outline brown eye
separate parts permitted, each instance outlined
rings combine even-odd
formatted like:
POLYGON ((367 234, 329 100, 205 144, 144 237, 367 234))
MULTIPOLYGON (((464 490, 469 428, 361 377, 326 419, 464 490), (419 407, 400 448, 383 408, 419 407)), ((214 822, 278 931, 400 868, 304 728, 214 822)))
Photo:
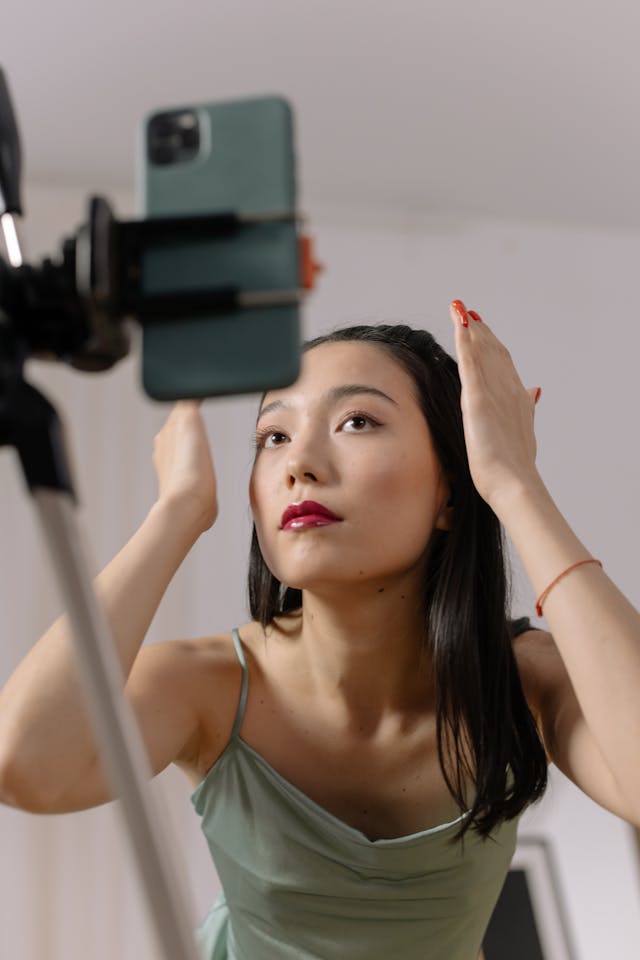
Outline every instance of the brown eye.
POLYGON ((286 435, 282 433, 275 431, 277 432, 270 433, 266 439, 265 446, 276 446, 281 444, 286 439, 286 435))
POLYGON ((351 413, 343 422, 343 427, 341 428, 347 432, 366 432, 367 428, 371 428, 379 425, 378 422, 368 415, 357 413, 351 413), (353 425, 351 429, 346 429, 349 424, 353 425))
POLYGON ((286 434, 280 431, 267 428, 257 433, 255 439, 254 444, 257 450, 268 448, 272 448, 281 445, 287 438, 286 434))

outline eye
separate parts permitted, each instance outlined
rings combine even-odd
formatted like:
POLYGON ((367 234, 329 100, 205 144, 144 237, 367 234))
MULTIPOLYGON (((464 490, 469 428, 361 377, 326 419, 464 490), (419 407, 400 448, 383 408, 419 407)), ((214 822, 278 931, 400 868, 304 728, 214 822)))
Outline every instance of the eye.
POLYGON ((287 439, 287 435, 283 432, 273 427, 266 427, 256 433, 254 445, 257 450, 268 448, 273 448, 281 445, 287 439))
POLYGON ((365 432, 369 428, 379 426, 378 421, 366 414, 358 412, 351 412, 343 422, 343 429, 344 431, 348 424, 353 424, 353 429, 346 429, 346 432, 365 432))

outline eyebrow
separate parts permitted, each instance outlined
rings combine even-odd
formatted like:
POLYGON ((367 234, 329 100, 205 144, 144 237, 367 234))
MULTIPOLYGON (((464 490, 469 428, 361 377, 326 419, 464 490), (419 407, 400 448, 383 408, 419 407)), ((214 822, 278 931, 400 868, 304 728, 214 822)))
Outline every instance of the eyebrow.
MULTIPOLYGON (((336 386, 332 388, 322 395, 322 399, 335 402, 351 396, 364 394, 381 398, 397 406, 397 401, 378 388, 369 385, 356 383, 336 386)), ((276 410, 287 409, 292 409, 295 405, 289 401, 283 400, 275 400, 262 407, 258 414, 257 421, 262 417, 276 410)))

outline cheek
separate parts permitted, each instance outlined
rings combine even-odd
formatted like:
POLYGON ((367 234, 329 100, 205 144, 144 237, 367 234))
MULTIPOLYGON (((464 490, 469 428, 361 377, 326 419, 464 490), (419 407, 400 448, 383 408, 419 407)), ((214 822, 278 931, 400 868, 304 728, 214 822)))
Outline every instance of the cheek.
POLYGON ((265 486, 266 478, 258 460, 254 466, 251 473, 249 483, 249 502, 254 518, 258 517, 264 508, 264 504, 268 501, 268 492, 265 486))
POLYGON ((248 490, 249 502, 251 510, 255 517, 256 505, 256 472, 254 468, 251 473, 250 477, 248 490))
POLYGON ((412 552, 423 547, 430 537, 435 520, 437 488, 437 479, 431 463, 411 456, 405 451, 379 464, 377 469, 370 471, 367 477, 363 477, 363 508, 362 518, 365 523, 371 522, 371 529, 384 530, 385 537, 405 541, 406 545, 412 552))
POLYGON ((249 483, 249 501, 258 540, 264 560, 271 569, 273 560, 270 547, 270 539, 266 532, 272 519, 265 515, 268 511, 268 503, 273 501, 268 488, 265 484, 266 478, 257 465, 252 470, 249 483))
POLYGON ((378 508, 383 505, 390 510, 397 510, 410 505, 414 507, 425 504, 429 498, 433 482, 429 465, 403 451, 393 453, 376 464, 369 465, 368 471, 361 476, 362 486, 368 489, 369 495, 376 499, 378 508))

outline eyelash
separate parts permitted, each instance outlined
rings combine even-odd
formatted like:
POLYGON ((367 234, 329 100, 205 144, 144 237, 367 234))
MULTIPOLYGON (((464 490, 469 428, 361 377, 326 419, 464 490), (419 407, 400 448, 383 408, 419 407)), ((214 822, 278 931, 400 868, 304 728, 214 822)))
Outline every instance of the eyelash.
MULTIPOLYGON (((271 436, 275 434, 280 434, 286 436, 286 432, 277 427, 269 426, 256 432, 254 443, 256 450, 264 449, 266 440, 271 436)), ((380 422, 370 415, 360 411, 352 411, 343 418, 342 426, 352 419, 361 419, 374 426, 380 426, 380 422)), ((365 432, 359 430, 355 432, 365 432)))

